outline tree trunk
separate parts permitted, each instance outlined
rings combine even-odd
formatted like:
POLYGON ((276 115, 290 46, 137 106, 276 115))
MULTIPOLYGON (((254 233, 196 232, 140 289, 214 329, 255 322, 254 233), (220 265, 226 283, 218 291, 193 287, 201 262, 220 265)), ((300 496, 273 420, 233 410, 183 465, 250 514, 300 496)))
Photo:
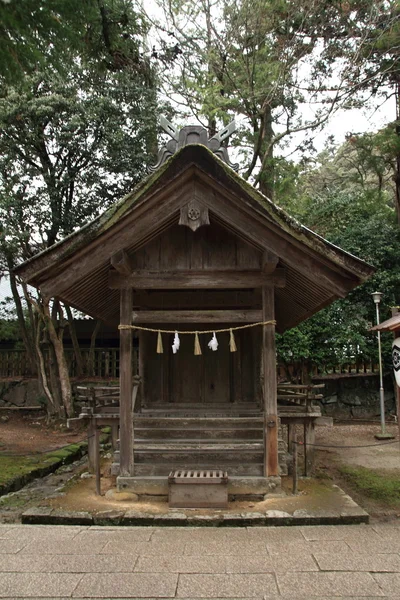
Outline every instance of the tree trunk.
MULTIPOLYGON (((400 227, 400 152, 396 157, 395 185, 395 206, 397 218, 397 222, 400 227)), ((400 139, 400 79, 396 84, 396 134, 400 139)))
MULTIPOLYGON (((272 110, 270 105, 267 105, 264 115, 264 128, 263 145, 264 149, 263 160, 265 166, 259 177, 260 187, 261 192, 267 197, 272 200, 274 199, 275 175, 275 172, 273 150, 273 145, 270 143, 274 136, 272 125, 273 122, 272 117, 272 110)), ((262 130, 260 129, 260 135, 262 134, 262 130)))
POLYGON ((75 359, 76 363, 76 375, 80 378, 83 374, 83 362, 82 355, 79 344, 77 336, 75 327, 74 320, 70 307, 66 304, 64 304, 67 315, 69 328, 72 342, 73 346, 75 359))
POLYGON ((19 328, 21 336, 27 355, 32 375, 36 375, 36 362, 33 348, 34 348, 33 340, 27 328, 23 309, 20 297, 18 292, 16 280, 15 276, 13 272, 14 264, 11 256, 7 251, 6 258, 9 271, 10 285, 16 309, 19 328))
POLYGON ((52 319, 51 318, 49 308, 49 302, 45 301, 43 305, 46 327, 48 331, 50 340, 54 348, 57 361, 59 379, 63 406, 66 412, 67 417, 73 417, 74 411, 72 397, 72 391, 67 361, 66 361, 62 339, 62 329, 60 336, 57 333, 52 319))
POLYGON ((48 417, 49 418, 57 413, 56 402, 50 389, 47 376, 46 367, 46 362, 43 355, 40 338, 43 328, 43 324, 39 314, 37 317, 35 343, 36 352, 38 359, 38 373, 39 381, 47 402, 46 406, 48 417))

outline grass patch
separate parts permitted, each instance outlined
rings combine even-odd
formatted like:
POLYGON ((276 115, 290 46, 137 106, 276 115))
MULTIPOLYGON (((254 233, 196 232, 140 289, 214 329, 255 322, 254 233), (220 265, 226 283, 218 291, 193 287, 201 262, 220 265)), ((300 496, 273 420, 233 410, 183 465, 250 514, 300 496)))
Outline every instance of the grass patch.
POLYGON ((365 496, 394 508, 400 507, 400 478, 398 474, 394 474, 388 473, 384 474, 362 467, 352 467, 343 465, 339 467, 340 473, 346 480, 353 487, 361 494, 365 496))

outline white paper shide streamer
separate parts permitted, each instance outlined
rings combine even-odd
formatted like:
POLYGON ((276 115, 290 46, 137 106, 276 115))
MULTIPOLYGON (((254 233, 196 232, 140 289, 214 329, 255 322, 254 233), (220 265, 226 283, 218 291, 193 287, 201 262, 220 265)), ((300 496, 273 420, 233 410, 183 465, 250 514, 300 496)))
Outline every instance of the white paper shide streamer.
POLYGON ((215 332, 214 332, 212 338, 208 344, 208 347, 213 351, 217 351, 218 347, 218 341, 215 332))
POLYGON ((175 332, 174 339, 172 346, 173 353, 176 354, 180 347, 180 340, 179 336, 177 332, 175 332))

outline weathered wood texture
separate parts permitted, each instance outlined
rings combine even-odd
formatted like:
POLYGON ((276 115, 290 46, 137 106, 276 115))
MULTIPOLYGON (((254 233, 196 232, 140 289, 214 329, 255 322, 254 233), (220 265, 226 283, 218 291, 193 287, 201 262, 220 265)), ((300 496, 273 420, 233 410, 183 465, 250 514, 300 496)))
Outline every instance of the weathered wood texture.
MULTIPOLYGON (((120 451, 121 455, 120 474, 123 476, 133 476, 134 472, 133 441, 133 418, 132 395, 132 330, 120 330, 120 451)), ((126 290, 121 290, 120 313, 121 324, 131 324, 132 304, 132 290, 128 289, 126 290)))
POLYGON ((209 226, 201 228, 195 233, 184 227, 175 224, 132 254, 132 266, 134 270, 163 271, 167 270, 234 269, 242 270, 253 269, 261 270, 262 262, 262 252, 255 247, 245 242, 222 226, 214 222, 209 226))
POLYGON ((198 271, 191 270, 161 271, 135 271, 126 276, 111 270, 109 274, 108 286, 112 289, 211 289, 242 289, 259 287, 268 283, 272 283, 278 287, 283 287, 285 283, 285 273, 283 269, 276 270, 271 276, 260 271, 252 270, 240 271, 231 269, 224 271, 220 270, 198 271))
MULTIPOLYGON (((275 334, 275 327, 271 325, 263 327, 262 340, 263 374, 263 389, 264 403, 265 429, 265 476, 279 475, 278 454, 278 425, 276 363, 275 334)), ((263 321, 274 320, 274 286, 264 286, 262 291, 263 295, 263 321)))
POLYGON ((260 322, 262 319, 262 310, 212 310, 208 311, 192 310, 179 311, 169 310, 161 310, 147 311, 143 310, 132 313, 132 323, 215 323, 227 322, 232 323, 247 323, 260 322))
POLYGON ((122 250, 111 256, 111 264, 114 268, 118 272, 123 275, 129 275, 133 270, 130 257, 125 251, 126 250, 122 250))
POLYGON ((260 400, 254 377, 254 361, 259 353, 259 337, 256 344, 252 329, 234 332, 238 351, 234 353, 229 352, 229 333, 217 334, 219 346, 215 353, 207 347, 212 335, 199 335, 202 355, 194 355, 194 335, 180 335, 181 346, 177 354, 172 354, 171 348, 174 334, 162 334, 164 354, 156 354, 157 334, 146 332, 141 333, 140 347, 143 393, 146 406, 155 406, 164 402, 179 404, 208 404, 237 402, 238 403, 253 403, 260 400))

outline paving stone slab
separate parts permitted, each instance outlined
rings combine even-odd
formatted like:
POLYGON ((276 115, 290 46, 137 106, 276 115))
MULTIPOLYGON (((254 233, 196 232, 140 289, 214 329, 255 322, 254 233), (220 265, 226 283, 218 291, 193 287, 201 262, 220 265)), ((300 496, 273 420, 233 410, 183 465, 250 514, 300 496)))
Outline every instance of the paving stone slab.
POLYGON ((0 555, 5 554, 15 554, 23 549, 27 542, 17 539, 2 539, 0 545, 0 555))
POLYGON ((21 550, 21 554, 29 554, 36 555, 45 554, 58 555, 60 554, 83 555, 99 554, 103 549, 107 542, 106 540, 88 539, 61 539, 61 540, 49 538, 50 539, 38 539, 30 542, 21 550))
POLYGON ((385 554, 400 553, 400 535, 397 539, 393 538, 389 540, 385 540, 382 538, 370 540, 367 537, 363 540, 354 540, 350 539, 346 540, 346 542, 353 552, 363 554, 385 554))
POLYGON ((366 540, 371 542, 380 540, 379 535, 373 530, 362 525, 346 526, 348 525, 335 525, 333 526, 315 526, 301 527, 300 530, 306 540, 310 541, 329 540, 337 541, 346 540, 359 540, 363 541, 366 540))
POLYGON ((162 572, 179 573, 227 573, 227 561, 228 557, 224 556, 215 555, 213 556, 140 556, 135 566, 135 572, 154 572, 158 573, 162 572))
POLYGON ((304 537, 301 528, 297 527, 286 527, 288 528, 280 527, 253 527, 248 529, 248 535, 251 540, 257 539, 261 539, 267 541, 285 542, 290 541, 299 541, 304 542, 304 537))
POLYGON ((351 551, 348 553, 337 554, 327 553, 315 553, 314 557, 321 571, 354 571, 377 572, 400 572, 400 554, 357 554, 351 551))
POLYGON ((8 598, 12 597, 27 598, 33 597, 48 598, 70 597, 82 577, 80 574, 71 574, 19 573, 0 573, 0 598, 8 598))
POLYGON ((348 554, 350 549, 348 543, 344 541, 309 541, 311 542, 297 540, 282 542, 268 541, 267 539, 266 544, 268 553, 272 555, 284 553, 290 554, 293 556, 297 556, 305 554, 311 555, 317 552, 345 553, 348 554))
POLYGON ((48 562, 44 556, 35 556, 16 554, 0 554, 0 573, 5 572, 14 572, 18 573, 29 572, 35 573, 44 571, 48 562))
POLYGON ((133 572, 138 557, 137 555, 117 556, 97 555, 67 555, 47 556, 46 561, 42 568, 42 572, 57 573, 129 573, 133 572))
POLYGON ((179 578, 177 592, 177 597, 207 598, 215 598, 246 597, 251 598, 263 596, 267 593, 270 595, 278 595, 278 591, 274 574, 205 574, 197 575, 181 574, 179 578))
POLYGON ((167 541, 154 543, 151 541, 135 541, 133 536, 132 539, 112 541, 108 542, 101 552, 103 554, 137 554, 149 556, 181 555, 184 553, 185 543, 179 544, 167 541))
POLYGON ((244 542, 240 540, 230 540, 226 539, 218 540, 212 540, 187 542, 184 553, 188 555, 210 555, 214 554, 235 555, 242 556, 247 555, 262 554, 266 555, 267 551, 266 544, 260 541, 248 542, 244 542))
POLYGON ((174 598, 178 579, 178 575, 159 573, 155 574, 141 573, 122 573, 120 574, 90 574, 84 575, 73 594, 74 598, 84 597, 95 598, 122 598, 126 597, 130 598, 134 597, 141 598, 174 598))
POLYGON ((377 596, 383 596, 381 589, 373 578, 371 574, 367 573, 353 572, 349 573, 335 572, 311 572, 307 573, 298 572, 294 573, 277 573, 278 588, 283 596, 292 595, 293 597, 301 595, 312 597, 317 596, 340 597, 345 595, 356 596, 370 596, 371 594, 377 596))
POLYGON ((6 539, 14 539, 30 541, 36 539, 49 539, 53 538, 62 539, 72 539, 80 533, 87 530, 87 527, 79 526, 61 526, 53 527, 45 525, 18 525, 9 530, 6 535, 6 539))
POLYGON ((385 596, 394 597, 400 597, 400 573, 374 573, 372 576, 381 589, 385 596))
POLYGON ((144 541, 149 541, 151 538, 154 530, 148 527, 142 528, 136 527, 129 529, 119 527, 111 529, 101 527, 96 529, 92 528, 82 531, 76 536, 75 540, 104 540, 106 543, 112 541, 131 541, 135 542, 144 541))

